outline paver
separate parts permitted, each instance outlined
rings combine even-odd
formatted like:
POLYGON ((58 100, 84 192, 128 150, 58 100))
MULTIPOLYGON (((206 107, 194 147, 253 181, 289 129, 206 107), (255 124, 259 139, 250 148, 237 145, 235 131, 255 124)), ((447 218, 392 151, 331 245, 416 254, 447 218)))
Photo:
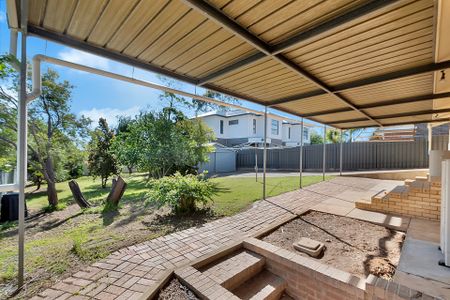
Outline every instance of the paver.
MULTIPOLYGON (((83 295, 91 297, 114 299, 126 299, 139 298, 144 290, 162 278, 166 270, 186 265, 197 258, 219 248, 237 241, 241 241, 280 220, 302 214, 321 202, 345 191, 352 191, 359 192, 371 189, 382 181, 374 179, 344 177, 346 178, 336 178, 330 181, 319 183, 302 190, 297 190, 267 199, 267 201, 258 201, 248 210, 231 217, 222 218, 195 228, 191 228, 175 233, 118 250, 102 260, 85 269, 74 274, 72 279, 82 279, 77 281, 82 286, 68 284, 61 281, 39 295, 46 295, 45 299, 54 299, 67 295, 83 295)), ((359 199, 348 199, 354 202, 359 199)))

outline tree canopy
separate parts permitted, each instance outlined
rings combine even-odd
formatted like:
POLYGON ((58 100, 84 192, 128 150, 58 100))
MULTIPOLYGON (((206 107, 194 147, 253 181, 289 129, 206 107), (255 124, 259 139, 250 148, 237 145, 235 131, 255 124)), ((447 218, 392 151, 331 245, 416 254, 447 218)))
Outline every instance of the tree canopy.
POLYGON ((88 146, 89 151, 88 164, 88 168, 90 173, 94 178, 98 176, 101 180, 102 187, 105 189, 108 178, 119 173, 119 167, 116 158, 112 152, 112 144, 115 137, 114 131, 110 129, 105 118, 100 118, 97 127, 92 134, 92 138, 88 146))
MULTIPOLYGON (((80 152, 83 147, 84 139, 88 136, 90 120, 83 117, 79 118, 70 111, 70 104, 73 87, 68 81, 60 80, 58 72, 49 69, 42 76, 42 92, 40 96, 29 104, 28 115, 28 125, 29 139, 28 143, 29 163, 29 168, 31 175, 36 172, 41 174, 47 185, 47 194, 50 207, 55 207, 58 203, 58 199, 55 182, 69 178, 70 176, 66 166, 79 164, 79 157, 75 153, 80 152)), ((10 60, 3 58, 1 70, 0 101, 0 145, 4 150, 0 155, 2 161, 8 161, 15 164, 15 153, 17 137, 18 81, 18 73, 8 65, 10 60)))
MULTIPOLYGON (((129 125, 129 131, 120 133, 116 138, 114 150, 117 153, 124 153, 138 149, 134 153, 138 169, 148 172, 149 176, 159 178, 179 171, 183 173, 194 172, 198 163, 205 162, 208 158, 207 154, 212 150, 207 144, 213 139, 213 132, 200 121, 196 119, 188 120, 184 114, 173 108, 165 108, 160 112, 143 112, 132 121, 129 125)), ((118 157, 121 164, 125 165, 129 163, 128 159, 124 159, 125 155, 119 155, 118 157)))

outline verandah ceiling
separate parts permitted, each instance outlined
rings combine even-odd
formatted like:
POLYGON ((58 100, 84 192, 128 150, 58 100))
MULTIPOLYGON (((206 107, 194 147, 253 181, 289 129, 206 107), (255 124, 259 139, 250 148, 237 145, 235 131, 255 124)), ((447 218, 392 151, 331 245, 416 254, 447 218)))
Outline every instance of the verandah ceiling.
MULTIPOLYGON (((450 100, 450 90, 436 91, 435 84, 439 71, 450 67, 450 63, 436 58, 436 42, 440 31, 437 23, 438 1, 428 0, 276 0, 95 0, 30 0, 28 29, 29 33, 173 77, 232 95, 339 128, 365 127, 434 121, 450 112, 448 106, 435 106, 436 99, 450 100)), ((12 10, 8 1, 10 15, 12 10)))

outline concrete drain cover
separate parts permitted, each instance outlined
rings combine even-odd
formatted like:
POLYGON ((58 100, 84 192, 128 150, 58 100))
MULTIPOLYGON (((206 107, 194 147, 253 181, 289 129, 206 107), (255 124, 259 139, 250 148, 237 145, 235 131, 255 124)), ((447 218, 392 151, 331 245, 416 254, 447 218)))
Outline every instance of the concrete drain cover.
POLYGON ((303 252, 313 257, 317 257, 321 255, 325 249, 325 247, 323 243, 304 237, 303 237, 298 241, 294 243, 293 242, 293 247, 298 251, 303 252))

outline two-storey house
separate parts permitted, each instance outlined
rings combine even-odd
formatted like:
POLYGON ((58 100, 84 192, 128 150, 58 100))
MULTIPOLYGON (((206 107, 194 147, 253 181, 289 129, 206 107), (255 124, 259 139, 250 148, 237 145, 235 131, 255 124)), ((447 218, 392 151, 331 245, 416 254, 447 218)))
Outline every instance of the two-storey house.
MULTIPOLYGON (((218 143, 231 147, 242 145, 262 146, 264 138, 264 116, 261 114, 252 113, 239 110, 234 110, 230 111, 217 111, 204 114, 199 116, 214 132, 218 143)), ((300 145, 300 135, 301 123, 290 123, 283 120, 283 117, 270 115, 267 119, 267 144, 270 146, 295 146, 300 145)), ((305 145, 309 143, 309 132, 311 125, 304 123, 304 132, 303 137, 305 145)))

